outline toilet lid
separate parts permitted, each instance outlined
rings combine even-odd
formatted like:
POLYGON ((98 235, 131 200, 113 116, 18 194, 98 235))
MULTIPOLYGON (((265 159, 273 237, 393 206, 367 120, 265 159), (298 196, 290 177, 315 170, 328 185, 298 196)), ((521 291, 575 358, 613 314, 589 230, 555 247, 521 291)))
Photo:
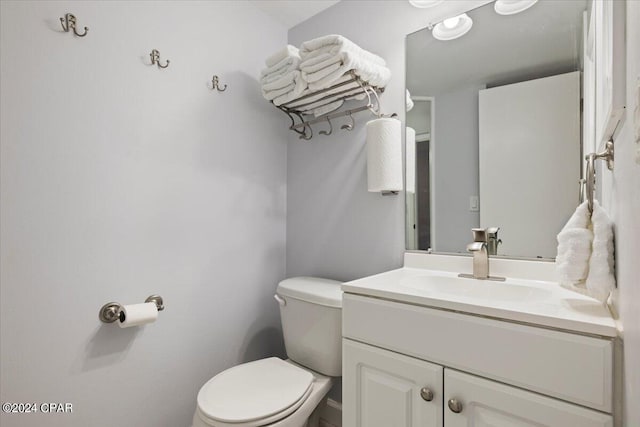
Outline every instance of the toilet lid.
POLYGON ((197 400, 199 409, 206 417, 226 423, 245 423, 270 418, 285 411, 297 403, 301 404, 304 396, 308 394, 313 381, 313 374, 275 357, 236 366, 222 372, 211 379, 203 386, 198 394, 197 400))

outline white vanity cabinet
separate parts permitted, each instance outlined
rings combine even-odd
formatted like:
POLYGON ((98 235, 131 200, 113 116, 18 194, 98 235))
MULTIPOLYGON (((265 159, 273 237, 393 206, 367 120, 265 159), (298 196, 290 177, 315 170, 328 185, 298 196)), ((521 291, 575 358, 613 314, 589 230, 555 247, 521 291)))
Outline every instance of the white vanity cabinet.
POLYGON ((454 427, 471 426, 516 427, 520 426, 595 427, 613 426, 612 408, 613 344, 611 339, 582 335, 359 295, 345 293, 343 300, 343 427, 454 427))

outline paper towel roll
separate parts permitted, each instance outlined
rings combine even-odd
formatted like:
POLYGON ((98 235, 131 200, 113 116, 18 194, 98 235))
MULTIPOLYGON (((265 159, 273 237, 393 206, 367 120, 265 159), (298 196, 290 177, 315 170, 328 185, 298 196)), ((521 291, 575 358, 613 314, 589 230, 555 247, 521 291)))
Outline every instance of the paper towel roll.
POLYGON ((401 127, 401 122, 393 118, 379 118, 369 121, 366 125, 368 191, 371 192, 394 191, 402 191, 403 187, 402 166, 401 127))
POLYGON ((121 328, 125 328, 129 327, 138 326, 153 322, 157 319, 158 314, 157 305, 153 302, 148 303, 142 303, 122 306, 118 323, 121 328))

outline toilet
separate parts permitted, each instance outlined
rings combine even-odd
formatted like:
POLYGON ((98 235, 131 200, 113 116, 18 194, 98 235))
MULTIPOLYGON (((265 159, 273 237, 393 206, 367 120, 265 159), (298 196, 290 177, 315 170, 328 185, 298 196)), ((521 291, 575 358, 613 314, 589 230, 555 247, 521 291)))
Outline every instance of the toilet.
POLYGON ((341 318, 342 300, 341 282, 311 277, 294 277, 279 282, 275 299, 279 302, 285 346, 288 360, 272 357, 238 365, 219 373, 202 386, 197 397, 197 405, 192 427, 316 427, 320 405, 332 386, 334 377, 340 377, 342 373, 341 318))

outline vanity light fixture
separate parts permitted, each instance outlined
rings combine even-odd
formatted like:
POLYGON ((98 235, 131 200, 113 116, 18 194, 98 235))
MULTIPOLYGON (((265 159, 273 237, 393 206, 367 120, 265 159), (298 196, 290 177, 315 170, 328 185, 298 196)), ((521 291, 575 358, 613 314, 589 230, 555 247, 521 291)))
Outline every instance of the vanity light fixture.
POLYGON ((435 6, 441 3, 445 0, 409 0, 409 3, 413 6, 419 8, 430 8, 435 6))
POLYGON ((496 0, 494 7, 495 12, 501 15, 511 15, 519 13, 526 10, 534 5, 538 0, 496 0))
POLYGON ((465 13, 447 19, 433 26, 432 33, 435 38, 439 40, 452 40, 460 37, 467 33, 471 28, 473 24, 473 20, 465 13))

